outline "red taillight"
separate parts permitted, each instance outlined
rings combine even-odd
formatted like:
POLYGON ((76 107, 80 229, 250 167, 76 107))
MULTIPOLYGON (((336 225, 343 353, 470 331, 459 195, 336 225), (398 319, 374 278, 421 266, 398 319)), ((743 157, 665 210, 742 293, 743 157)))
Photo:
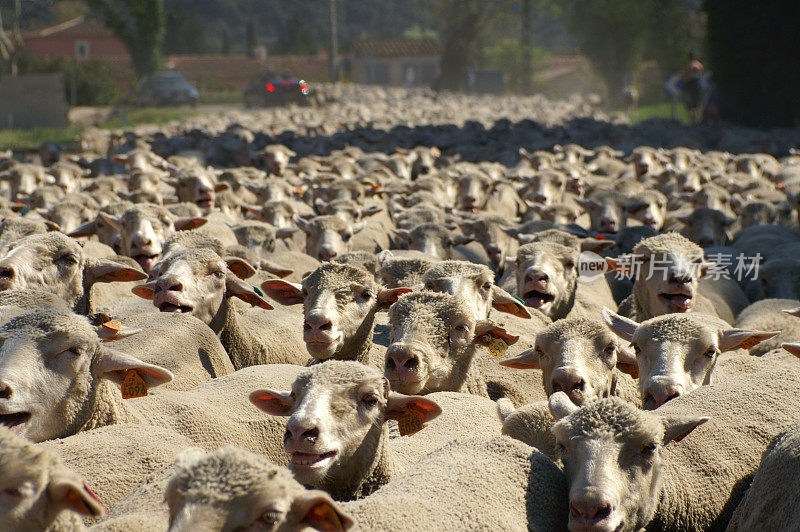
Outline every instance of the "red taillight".
POLYGON ((275 90, 275 88, 273 84, 271 83, 267 83, 266 85, 266 89, 270 92, 274 92, 275 90))

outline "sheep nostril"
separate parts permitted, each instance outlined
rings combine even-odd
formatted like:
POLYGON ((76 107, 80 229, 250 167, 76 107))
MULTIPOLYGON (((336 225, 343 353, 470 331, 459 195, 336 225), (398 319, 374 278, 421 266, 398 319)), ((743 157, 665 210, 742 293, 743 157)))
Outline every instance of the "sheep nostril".
POLYGON ((0 267, 0 278, 6 278, 10 279, 14 277, 14 270, 13 268, 9 266, 4 266, 6 267, 0 267))
POLYGON ((584 380, 582 379, 581 379, 574 384, 572 388, 573 391, 577 390, 578 391, 583 391, 585 384, 584 380))
POLYGON ((419 365, 418 360, 416 357, 412 357, 405 362, 404 365, 405 368, 412 371, 416 370, 418 366, 419 365))
POLYGON ((391 370, 395 370, 396 369, 396 365, 394 359, 390 358, 386 361, 386 368, 391 370))

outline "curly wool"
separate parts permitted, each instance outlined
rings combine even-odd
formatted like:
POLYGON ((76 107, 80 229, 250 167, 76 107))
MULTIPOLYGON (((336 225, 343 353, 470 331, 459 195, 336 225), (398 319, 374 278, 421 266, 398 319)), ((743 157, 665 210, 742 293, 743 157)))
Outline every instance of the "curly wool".
POLYGON ((676 232, 669 232, 647 238, 641 241, 634 247, 633 251, 635 255, 640 255, 645 257, 660 254, 680 252, 686 253, 690 257, 703 257, 703 252, 702 248, 685 237, 676 232))

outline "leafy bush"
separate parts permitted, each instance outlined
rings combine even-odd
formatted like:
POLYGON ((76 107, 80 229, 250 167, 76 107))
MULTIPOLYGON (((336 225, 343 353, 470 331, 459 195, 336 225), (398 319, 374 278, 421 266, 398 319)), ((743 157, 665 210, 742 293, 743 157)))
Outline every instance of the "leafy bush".
MULTIPOLYGON (((77 94, 77 105, 89 106, 98 105, 109 105, 115 103, 119 97, 118 89, 113 79, 111 68, 106 61, 95 59, 77 62, 75 75, 77 94)), ((67 101, 70 102, 72 87, 72 59, 65 57, 56 57, 43 61, 37 60, 29 56, 25 56, 20 60, 19 68, 20 74, 51 73, 58 73, 64 75, 65 96, 67 101)))

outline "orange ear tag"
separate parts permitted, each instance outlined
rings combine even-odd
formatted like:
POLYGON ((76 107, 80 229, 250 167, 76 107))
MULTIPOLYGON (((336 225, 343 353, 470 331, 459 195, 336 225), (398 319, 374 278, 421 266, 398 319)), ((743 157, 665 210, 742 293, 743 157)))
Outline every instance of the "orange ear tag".
POLYGON ((399 431, 401 436, 411 435, 423 429, 423 423, 418 413, 412 410, 406 410, 398 421, 399 431))
POLYGON ((142 378, 136 370, 130 369, 127 372, 121 386, 122 394, 123 399, 127 399, 146 396, 148 395, 148 391, 146 382, 142 378))
POLYGON ((750 349, 756 345, 760 343, 760 341, 755 337, 750 337, 741 343, 738 347, 740 349, 750 349))
POLYGON ((499 338, 495 338, 490 335, 486 335, 485 339, 488 343, 487 347, 489 352, 494 358, 498 358, 503 356, 507 350, 508 346, 503 340, 499 338))
POLYGON ((119 332, 122 328, 122 326, 121 322, 115 319, 112 319, 102 324, 102 326, 110 330, 115 332, 119 332))

